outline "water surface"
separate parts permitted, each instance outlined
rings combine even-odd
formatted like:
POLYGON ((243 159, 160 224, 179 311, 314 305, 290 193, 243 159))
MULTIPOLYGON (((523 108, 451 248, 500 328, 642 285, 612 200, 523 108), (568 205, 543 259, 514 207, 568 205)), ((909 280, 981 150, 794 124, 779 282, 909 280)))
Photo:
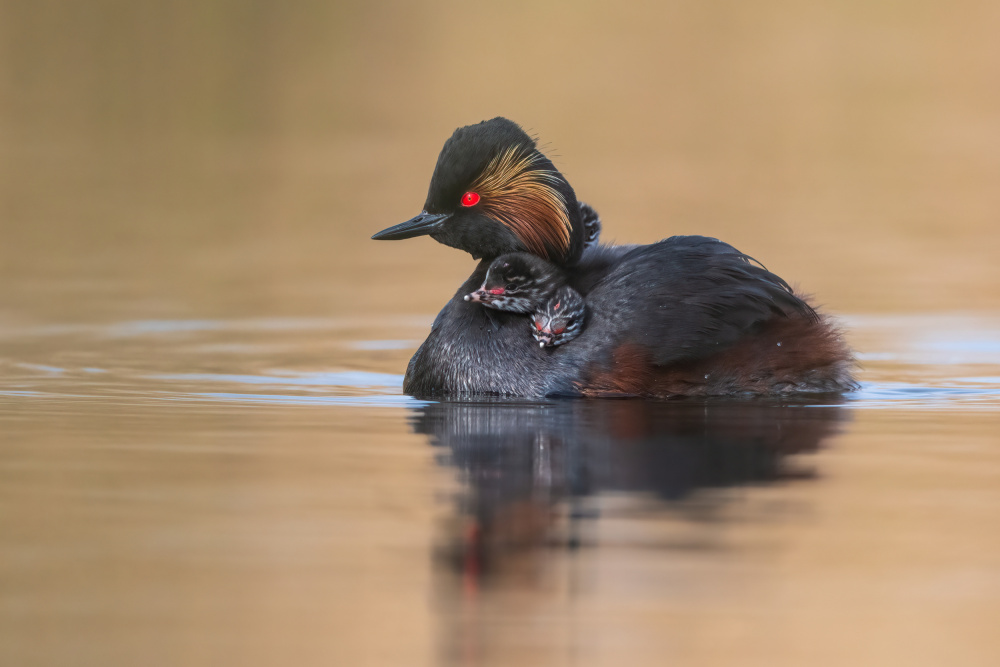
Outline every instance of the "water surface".
POLYGON ((1000 513, 997 410, 1000 405, 1000 320, 961 317, 860 317, 847 318, 854 337, 865 342, 863 388, 848 397, 787 401, 419 401, 401 394, 401 375, 376 369, 402 365, 427 322, 266 319, 120 322, 104 325, 3 328, 2 562, 4 587, 0 643, 12 664, 57 663, 81 655, 88 664, 325 661, 412 664, 614 664, 623 652, 654 665, 665 655, 724 664, 747 657, 772 661, 853 661, 877 651, 932 665, 963 645, 971 655, 991 655, 1000 579, 995 523, 1000 513), (408 338, 377 340, 362 337, 385 327, 408 338))

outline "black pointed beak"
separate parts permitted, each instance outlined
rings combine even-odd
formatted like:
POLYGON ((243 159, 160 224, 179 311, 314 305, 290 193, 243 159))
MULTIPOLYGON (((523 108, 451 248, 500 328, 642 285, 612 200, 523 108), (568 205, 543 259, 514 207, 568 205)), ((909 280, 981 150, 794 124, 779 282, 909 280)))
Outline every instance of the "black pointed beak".
POLYGON ((423 212, 417 216, 407 221, 385 229, 373 235, 372 240, 400 240, 430 234, 440 227, 449 216, 445 214, 431 214, 423 212))

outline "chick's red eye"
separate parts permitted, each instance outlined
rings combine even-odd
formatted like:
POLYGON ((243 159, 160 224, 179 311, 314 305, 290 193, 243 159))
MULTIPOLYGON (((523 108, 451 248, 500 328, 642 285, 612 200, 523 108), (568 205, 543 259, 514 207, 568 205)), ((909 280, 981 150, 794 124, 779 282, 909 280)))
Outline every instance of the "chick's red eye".
POLYGON ((480 200, 480 195, 475 192, 471 191, 464 193, 461 199, 461 204, 466 207, 471 207, 476 205, 480 200))

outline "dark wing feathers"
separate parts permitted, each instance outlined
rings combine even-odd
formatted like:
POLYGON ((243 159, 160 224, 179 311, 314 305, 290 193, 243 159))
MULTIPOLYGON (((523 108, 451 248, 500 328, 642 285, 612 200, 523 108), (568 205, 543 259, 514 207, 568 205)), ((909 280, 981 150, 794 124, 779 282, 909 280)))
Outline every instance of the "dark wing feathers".
POLYGON ((640 344, 650 349, 656 364, 667 364, 700 358, 723 349, 772 319, 799 317, 815 320, 818 316, 807 303, 795 295, 783 280, 731 246, 715 239, 697 236, 673 237, 652 245, 636 247, 625 254, 587 296, 588 305, 595 318, 594 325, 619 341, 640 344))

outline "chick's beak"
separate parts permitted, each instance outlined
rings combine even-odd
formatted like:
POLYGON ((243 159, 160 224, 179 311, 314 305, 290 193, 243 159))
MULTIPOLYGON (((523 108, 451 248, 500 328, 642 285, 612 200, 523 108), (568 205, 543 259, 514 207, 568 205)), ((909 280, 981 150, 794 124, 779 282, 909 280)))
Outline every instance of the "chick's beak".
POLYGON ((481 288, 471 293, 466 295, 464 298, 465 301, 478 302, 483 303, 489 300, 489 295, 487 291, 481 288))
POLYGON ((425 211, 417 216, 407 221, 385 229, 373 235, 372 240, 400 240, 430 234, 439 228, 449 216, 445 214, 430 214, 425 211))

